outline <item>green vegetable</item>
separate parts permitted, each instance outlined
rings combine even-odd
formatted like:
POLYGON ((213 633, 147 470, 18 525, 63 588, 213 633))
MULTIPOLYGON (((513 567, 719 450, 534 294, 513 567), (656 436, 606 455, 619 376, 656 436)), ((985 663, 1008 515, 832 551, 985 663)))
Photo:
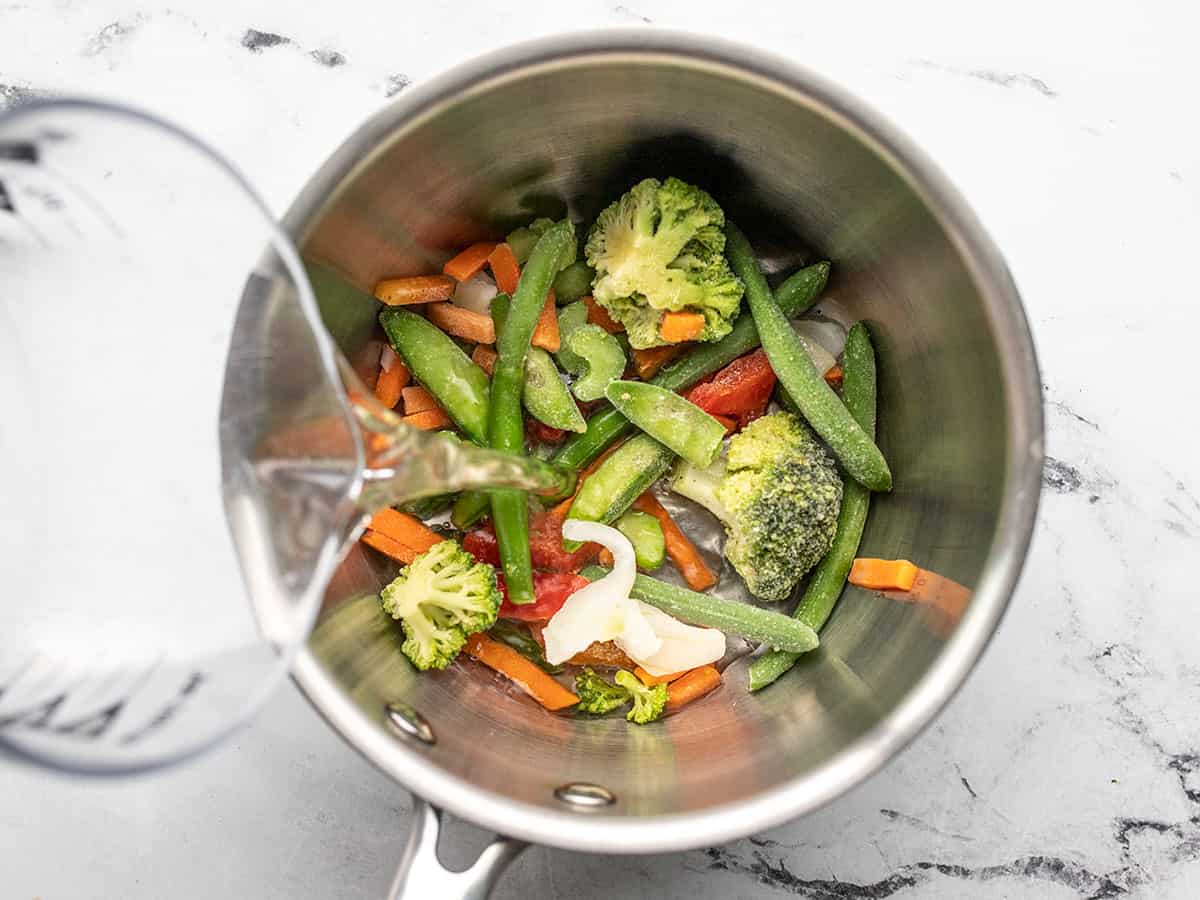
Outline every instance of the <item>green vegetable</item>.
POLYGON ((490 497, 485 491, 465 491, 460 494, 451 511, 451 523, 457 528, 465 531, 485 517, 490 507, 490 497))
MULTIPOLYGON (((675 456, 673 452, 647 435, 641 434, 630 439, 610 455, 582 484, 569 510, 567 517, 610 524, 622 515, 637 498, 668 470, 675 456)), ((564 546, 573 551, 580 546, 577 542, 564 541, 564 546)))
MULTIPOLYGON (((795 617, 818 632, 826 622, 843 589, 862 537, 869 509, 870 491, 851 479, 845 483, 842 503, 832 547, 818 565, 804 592, 795 612, 795 617)), ((876 364, 870 334, 862 322, 853 325, 848 335, 843 356, 843 396, 845 404, 858 423, 869 436, 874 436, 876 417, 876 364)), ((749 685, 752 692, 772 683, 794 665, 799 654, 773 651, 755 660, 749 668, 749 685)))
POLYGON ((867 435, 814 366, 784 313, 773 300, 747 239, 734 225, 726 226, 730 263, 745 283, 751 312, 762 340, 763 347, 780 382, 801 410, 806 420, 829 446, 847 473, 858 482, 873 490, 886 491, 891 489, 892 477, 886 461, 871 437, 867 435))
POLYGON ((477 561, 454 541, 447 540, 439 543, 415 558, 380 594, 384 611, 401 621, 406 638, 401 650, 419 670, 444 669, 456 656, 471 634, 487 630, 494 624, 502 598, 493 566, 477 561))
POLYGON ((725 237, 722 230, 725 220, 722 210, 706 192, 672 177, 661 183, 653 178, 642 180, 600 214, 588 235, 584 253, 596 273, 592 289, 593 298, 625 327, 632 347, 639 349, 662 345, 659 329, 664 310, 701 312, 706 325, 698 340, 706 343, 719 340, 729 333, 741 303, 743 288, 724 258, 725 237))
POLYGON ((576 301, 590 293, 592 281, 595 273, 587 263, 581 260, 577 260, 557 274, 553 284, 557 302, 561 305, 576 301))
POLYGON ((397 307, 390 307, 380 311, 379 320, 392 346, 412 372, 414 377, 433 395, 441 406, 471 440, 485 446, 488 440, 489 382, 487 374, 443 332, 421 316, 397 307))
MULTIPOLYGON (((525 365, 532 335, 558 262, 568 245, 574 246, 574 231, 569 222, 563 222, 548 229, 539 239, 523 271, 501 335, 497 339, 497 358, 493 370, 487 434, 492 448, 518 454, 524 452, 524 432, 520 406, 525 377, 525 365)), ((528 526, 528 506, 525 492, 506 489, 491 492, 492 513, 509 599, 516 605, 534 602, 528 526)))
MULTIPOLYGON (((516 229, 507 236, 506 241, 510 246, 519 264, 523 266, 530 257, 539 238, 558 223, 549 218, 543 217, 536 219, 528 226, 516 229)), ((572 241, 569 246, 563 248, 558 264, 555 271, 563 270, 576 260, 577 252, 576 242, 572 241)))
MULTIPOLYGON (((585 324, 573 330, 565 342, 572 360, 578 359, 583 361, 583 368, 570 370, 579 377, 572 386, 575 396, 586 403, 603 397, 608 384, 622 375, 627 365, 626 357, 615 337, 597 325, 585 324)), ((586 422, 580 431, 586 431, 586 422)))
POLYGON ((654 516, 638 511, 627 511, 615 523, 616 528, 629 539, 634 548, 637 568, 653 572, 662 566, 665 558, 665 537, 660 523, 654 516))
POLYGON ((455 504, 458 494, 451 493, 436 495, 406 502, 399 506, 400 511, 407 513, 421 519, 429 519, 444 512, 455 504))
POLYGON ((639 724, 646 724, 660 718, 664 712, 668 697, 668 689, 666 684, 658 684, 652 687, 645 686, 633 673, 620 669, 615 676, 616 683, 627 690, 633 702, 633 706, 626 714, 627 720, 639 724))
POLYGON ((713 417, 680 395, 652 384, 629 381, 612 381, 604 393, 614 407, 642 430, 693 464, 702 467, 711 464, 720 451, 725 432, 724 426, 713 417))
MULTIPOLYGON (((714 628, 731 635, 738 635, 774 648, 798 652, 807 652, 815 648, 819 642, 815 631, 800 620, 763 608, 693 591, 638 573, 630 596, 648 604, 681 621, 698 626, 714 628)), ((580 573, 591 581, 607 575, 608 570, 598 566, 589 566, 580 573)))
MULTIPOLYGON (((549 354, 542 348, 529 346, 525 363, 525 375, 522 390, 522 402, 526 410, 536 419, 551 427, 573 432, 581 433, 586 430, 586 423, 549 354)), ((502 337, 511 306, 511 299, 502 293, 494 298, 490 309, 498 340, 502 337)))
POLYGON ((576 675, 575 682, 575 693, 580 698, 576 708, 582 712, 594 715, 603 715, 613 711, 630 702, 631 695, 629 690, 609 682, 589 667, 576 675))
POLYGON ((560 348, 555 355, 556 360, 563 370, 570 372, 581 372, 586 370, 586 360, 571 352, 568 346, 568 339, 575 330, 587 324, 588 314, 587 304, 580 302, 575 302, 559 309, 557 318, 560 335, 560 348))
MULTIPOLYGON (((684 390, 760 345, 758 335, 751 313, 747 312, 739 316, 729 334, 716 343, 699 345, 667 367, 648 382, 673 391, 684 390)), ((588 420, 586 433, 569 437, 552 459, 558 467, 578 470, 592 461, 621 436, 633 430, 633 425, 615 409, 603 409, 588 420)), ((775 298, 780 308, 787 316, 799 315, 813 305, 827 283, 830 266, 826 261, 805 268, 791 276, 781 286, 775 298)))
POLYGON ((727 475, 727 467, 724 457, 719 457, 708 466, 701 468, 683 460, 676 466, 670 486, 672 491, 694 501, 704 507, 724 523, 730 520, 729 514, 717 496, 717 490, 727 475))
POLYGON ((546 659, 542 646, 524 629, 513 622, 505 619, 498 619, 488 632, 491 637, 508 645, 536 664, 544 671, 552 675, 560 674, 564 670, 562 666, 550 664, 546 659))

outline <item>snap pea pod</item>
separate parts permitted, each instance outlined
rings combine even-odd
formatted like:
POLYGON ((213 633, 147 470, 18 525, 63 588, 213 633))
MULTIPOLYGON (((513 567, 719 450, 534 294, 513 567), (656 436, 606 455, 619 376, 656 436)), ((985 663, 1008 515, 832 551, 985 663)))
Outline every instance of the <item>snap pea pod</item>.
POLYGON ((747 239, 737 227, 726 222, 726 252, 732 269, 745 285, 747 298, 762 344, 777 378, 800 409, 805 420, 829 446, 849 476, 871 490, 886 491, 892 488, 892 476, 886 461, 873 440, 865 432, 814 366, 799 337, 773 298, 747 239))
MULTIPOLYGON (((530 346, 525 361, 522 401, 525 408, 534 418, 550 427, 581 434, 586 429, 586 423, 563 381, 553 360, 543 348, 530 346)), ((502 337, 512 300, 505 294, 501 293, 494 297, 490 308, 498 339, 502 337)))
POLYGON ((412 372, 414 377, 432 394, 447 413, 471 440, 485 446, 488 439, 489 394, 487 374, 477 365, 443 332, 424 318, 401 308, 390 307, 380 311, 379 320, 392 346, 412 372))
MULTIPOLYGON (((646 434, 639 434, 629 440, 615 451, 583 482, 568 512, 568 517, 611 524, 625 512, 635 500, 669 469, 675 457, 675 453, 646 434)), ((564 547, 571 551, 581 546, 576 542, 564 540, 564 547)))
MULTIPOLYGON (((767 645, 773 648, 798 653, 809 652, 818 646, 819 640, 815 631, 801 621, 774 611, 693 591, 638 573, 629 596, 648 604, 685 623, 717 629, 727 634, 738 635, 767 645)), ((591 581, 607 575, 608 570, 598 566, 589 566, 580 573, 591 581)))
POLYGON ((558 311, 557 318, 560 335, 560 348, 555 354, 556 360, 564 370, 572 373, 585 371, 587 362, 569 349, 569 338, 574 331, 587 324, 588 312, 587 304, 580 302, 576 302, 563 307, 558 311))
MULTIPOLYGON (((795 617, 817 631, 823 627, 842 591, 860 543, 869 510, 870 491, 850 479, 844 486, 842 503, 834 538, 829 551, 816 568, 794 613, 795 617)), ((874 436, 876 421, 876 361, 869 333, 864 323, 858 322, 849 331, 843 357, 843 397, 846 408, 869 436, 874 436)), ((749 688, 756 691, 774 682, 794 665, 800 654, 774 651, 757 658, 749 667, 749 688)))
POLYGON ((720 450, 725 433, 725 427, 713 417, 680 395, 652 384, 629 381, 613 381, 604 394, 614 407, 642 430, 697 467, 704 468, 712 464, 720 450))
MULTIPOLYGON (((627 358, 616 338, 596 324, 586 324, 573 330, 565 342, 573 359, 582 361, 582 366, 572 372, 579 376, 572 386, 572 391, 578 399, 587 403, 604 397, 607 385, 621 376, 627 366, 627 358)), ((580 431, 586 431, 586 422, 584 428, 580 431)))
POLYGON ((590 293, 595 272, 585 261, 577 260, 558 273, 553 283, 553 287, 557 302, 561 305, 576 301, 590 293))
POLYGON ((652 571, 661 567, 665 559, 665 537, 661 524, 654 516, 640 511, 633 510, 625 512, 616 522, 615 527, 633 544, 637 568, 652 571))
MULTIPOLYGON (((673 391, 684 390, 759 346, 759 337, 751 312, 744 312, 736 320, 731 331, 719 341, 698 346, 664 369, 648 382, 673 391)), ((632 424, 616 409, 606 409, 596 413, 588 420, 586 432, 568 438, 552 459, 555 464, 566 469, 579 469, 591 462, 620 437, 634 429, 632 424)), ((776 301, 785 316, 797 316, 814 304, 827 283, 830 267, 829 262, 821 262, 802 269, 785 280, 776 295, 776 301)))
MULTIPOLYGON (((574 228, 568 222, 562 222, 546 230, 536 244, 521 276, 502 333, 497 340, 497 357, 493 370, 487 432, 491 448, 518 454, 524 452, 524 432, 521 411, 521 397, 525 380, 525 365, 531 338, 560 259, 569 244, 575 244, 574 228)), ((527 497, 524 491, 505 489, 491 492, 492 515, 509 598, 515 605, 535 602, 529 541, 527 497)))

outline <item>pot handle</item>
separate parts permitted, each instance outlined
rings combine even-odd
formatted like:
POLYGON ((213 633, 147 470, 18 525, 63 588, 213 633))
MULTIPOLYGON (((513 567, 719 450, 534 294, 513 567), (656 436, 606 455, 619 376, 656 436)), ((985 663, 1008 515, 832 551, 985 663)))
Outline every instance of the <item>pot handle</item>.
POLYGON ((442 811, 414 795, 412 827, 399 868, 387 896, 388 900, 425 900, 435 897, 439 900, 486 900, 499 877, 510 862, 528 846, 525 842, 499 836, 484 849, 475 862, 466 869, 458 872, 449 871, 440 861, 437 848, 442 826, 442 811))

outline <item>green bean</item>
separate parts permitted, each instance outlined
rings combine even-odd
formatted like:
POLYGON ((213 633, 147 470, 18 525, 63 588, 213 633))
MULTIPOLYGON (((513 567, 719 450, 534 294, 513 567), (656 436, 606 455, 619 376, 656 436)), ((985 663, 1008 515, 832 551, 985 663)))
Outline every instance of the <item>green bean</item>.
MULTIPOLYGON (((531 416, 550 427, 572 432, 581 433, 586 430, 586 423, 570 394, 549 354, 543 349, 530 346, 525 361, 522 395, 523 405, 531 416)), ((511 306, 511 298, 502 293, 493 298, 490 309, 498 340, 502 336, 511 306)))
POLYGON ((614 407, 642 430, 697 467, 704 468, 712 464, 720 450, 725 433, 725 427, 712 416, 680 395, 652 384, 629 381, 613 381, 604 394, 614 407))
MULTIPOLYGON (((497 357, 493 370, 487 436, 492 448, 518 454, 525 450, 521 400, 525 379, 525 365, 531 338, 560 258, 568 244, 574 244, 574 231, 569 222, 563 222, 548 229, 539 239, 521 275, 502 333, 497 340, 497 357)), ((507 489, 491 492, 492 515, 509 598, 515 605, 534 602, 528 526, 528 507, 525 491, 507 489)))
POLYGON ((456 528, 465 531, 478 522, 485 516, 490 506, 490 496, 484 491, 473 490, 464 492, 457 499, 451 511, 451 522, 456 528))
MULTIPOLYGON (((759 346, 759 337, 751 312, 744 312, 737 318, 730 333, 719 341, 696 347, 655 376, 649 383, 674 391, 684 390, 759 346)), ((569 437, 551 460, 560 467, 577 470, 587 465, 619 438, 633 430, 632 424, 615 409, 604 409, 588 419, 587 432, 569 437)), ((807 267, 790 276, 780 287, 775 300, 786 316, 797 316, 814 304, 827 283, 830 267, 829 262, 821 262, 807 267)))
MULTIPOLYGON (((646 434, 639 434, 628 441, 611 454, 582 484, 568 512, 568 517, 611 524, 625 512, 640 495, 668 470, 675 457, 675 453, 646 434)), ((564 541, 564 547, 572 551, 580 546, 577 542, 564 541)))
POLYGON ((773 298, 748 241, 737 227, 726 222, 727 254, 732 269, 744 283, 751 312, 772 368, 780 382, 801 410, 805 420, 829 446, 849 476, 871 490, 891 490, 892 476, 886 461, 872 439, 864 431, 814 366, 799 337, 773 298))
MULTIPOLYGON (((862 537, 870 504, 870 491, 851 480, 846 482, 835 535, 830 549, 815 570, 795 611, 795 617, 817 631, 823 627, 843 589, 862 537)), ((870 336, 866 326, 861 322, 854 325, 848 334, 843 357, 843 396, 846 407, 869 436, 874 436, 876 419, 876 362, 870 336)), ((749 686, 753 692, 774 682, 794 665, 799 654, 776 651, 761 656, 750 665, 749 686)))
MULTIPOLYGON (((801 621, 771 610, 693 591, 638 573, 629 596, 648 604, 683 622, 699 626, 715 628, 723 632, 763 643, 771 647, 796 653, 808 652, 817 647, 820 642, 815 631, 801 621)), ((589 566, 580 573, 591 581, 604 576, 608 570, 598 566, 589 566)))
POLYGON ((379 320, 392 346, 410 369, 415 377, 436 399, 441 406, 470 439, 478 444, 486 445, 488 440, 489 394, 487 374, 443 332, 424 318, 401 308, 389 307, 380 312, 379 320))

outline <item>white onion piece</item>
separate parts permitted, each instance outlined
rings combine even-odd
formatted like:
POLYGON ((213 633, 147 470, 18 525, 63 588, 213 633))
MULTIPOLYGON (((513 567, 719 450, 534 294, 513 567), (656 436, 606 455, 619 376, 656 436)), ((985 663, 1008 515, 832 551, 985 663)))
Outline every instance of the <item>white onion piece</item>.
POLYGON ((661 640, 661 647, 654 654, 639 657, 626 651, 643 668, 652 675, 665 675, 688 670, 716 661, 723 657, 726 649, 725 635, 717 629, 693 626, 683 623, 645 603, 639 603, 642 616, 661 640))
POLYGON ((451 302, 455 305, 471 311, 483 314, 489 313, 491 301, 497 295, 497 287, 494 281, 485 273, 480 271, 468 279, 457 284, 451 302))
POLYGON ((814 367, 821 376, 836 364, 834 357, 818 343, 802 334, 797 329, 797 334, 814 367))
POLYGON ((843 352, 847 334, 846 330, 838 323, 825 320, 801 319, 793 323, 793 329, 803 337, 821 346, 832 356, 836 358, 843 352))
POLYGON ((390 371, 393 366, 398 362, 398 356, 390 345, 384 344, 382 348, 380 359, 380 365, 383 371, 390 371))

